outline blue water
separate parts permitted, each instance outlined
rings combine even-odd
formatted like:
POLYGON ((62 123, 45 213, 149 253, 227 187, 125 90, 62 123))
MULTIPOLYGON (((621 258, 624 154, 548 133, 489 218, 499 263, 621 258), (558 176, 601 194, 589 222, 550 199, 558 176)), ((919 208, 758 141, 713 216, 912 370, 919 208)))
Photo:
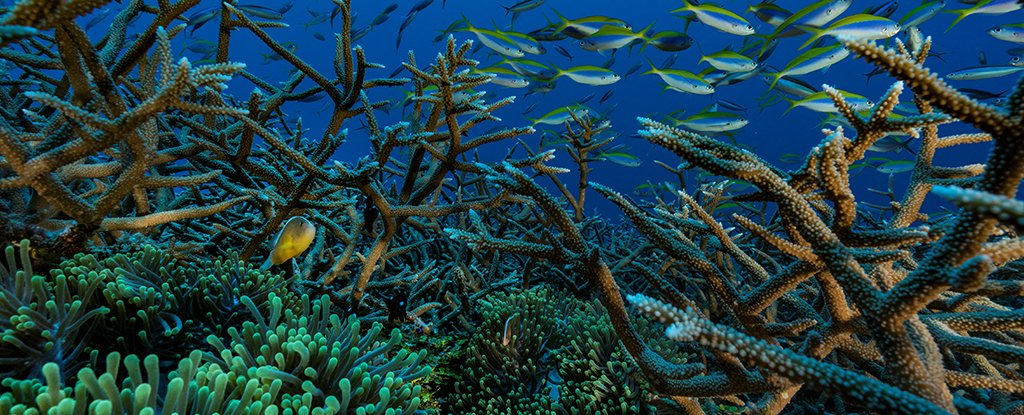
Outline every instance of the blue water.
MULTIPOLYGON (((778 161, 782 153, 806 154, 822 137, 820 123, 826 115, 798 107, 784 116, 785 102, 759 111, 757 101, 768 88, 759 76, 737 85, 721 86, 714 95, 695 95, 670 91, 661 93, 662 82, 656 75, 640 76, 640 71, 610 86, 587 86, 562 77, 552 93, 523 95, 527 91, 486 85, 489 101, 514 94, 517 102, 495 114, 508 126, 530 125, 525 116, 536 117, 594 94, 588 106, 608 116, 618 136, 617 144, 626 144, 644 163, 633 169, 606 162, 597 164, 590 178, 628 194, 635 186, 650 181, 672 180, 671 175, 653 162, 657 159, 674 166, 679 160, 674 154, 631 136, 638 127, 636 116, 657 118, 682 108, 689 117, 721 98, 746 106, 749 123, 734 136, 737 143, 748 146, 765 159, 789 170, 798 166, 778 161), (603 104, 596 102, 610 88, 615 95, 603 104), (534 104, 537 108, 527 115, 521 113, 534 104)), ((669 13, 683 3, 676 1, 548 0, 539 8, 523 13, 512 27, 503 6, 514 2, 485 2, 466 0, 435 1, 417 15, 405 30, 400 46, 396 48, 396 33, 415 1, 402 1, 390 18, 357 42, 366 52, 367 58, 388 68, 369 72, 367 77, 385 77, 414 51, 421 68, 431 63, 444 44, 433 42, 441 31, 464 16, 476 26, 527 33, 556 20, 555 9, 570 19, 599 14, 624 19, 637 29, 654 23, 654 30, 683 30, 685 13, 669 13)), ((927 66, 940 74, 979 64, 978 55, 984 52, 990 65, 1006 65, 1011 57, 1005 51, 1017 45, 992 38, 985 32, 996 25, 1019 22, 1024 13, 1017 11, 1001 15, 973 15, 948 32, 944 32, 954 16, 944 12, 919 27, 935 40, 933 50, 942 54, 942 59, 930 58, 927 66)), ((332 74, 330 59, 334 56, 333 32, 340 28, 340 18, 306 28, 314 13, 329 13, 334 7, 330 0, 297 1, 285 17, 291 27, 266 29, 279 42, 296 42, 298 56, 324 73, 332 74), (315 39, 317 32, 328 40, 315 39)), ((877 100, 894 80, 883 73, 869 80, 864 75, 874 68, 851 56, 826 70, 799 77, 817 87, 824 83, 877 100)), ((289 67, 283 62, 266 61, 261 55, 273 52, 244 29, 233 34, 229 59, 248 63, 250 71, 273 83, 287 79, 289 67)), ((735 51, 743 39, 694 21, 687 33, 697 41, 692 48, 678 53, 675 68, 698 72, 709 64, 697 64, 702 50, 708 54, 732 44, 735 51)), ((611 55, 580 50, 577 40, 571 39, 545 44, 548 54, 524 57, 563 68, 578 65, 602 65, 611 55), (556 43, 573 54, 572 62, 554 51, 556 43)), ((291 103, 284 110, 301 118, 310 138, 318 138, 328 117, 327 100, 311 103, 291 103)), ((855 173, 852 184, 859 201, 886 203, 885 198, 863 191, 868 188, 884 188, 888 175, 866 168, 855 173)), ((670 54, 656 49, 624 48, 614 53, 615 64, 609 68, 621 74, 645 57, 660 65, 670 54)), ((958 146, 954 151, 939 151, 935 164, 949 166, 983 162, 987 145, 958 146)), ((350 162, 369 153, 369 143, 357 120, 349 121, 350 137, 336 157, 350 162)), ((807 39, 807 35, 784 39, 766 63, 780 69, 799 53, 796 48, 807 39)), ((391 1, 353 1, 356 17, 353 29, 368 25, 391 1)), ((1001 92, 1014 86, 1016 75, 989 80, 950 82, 957 86, 1001 92)), ((216 40, 216 22, 211 22, 190 36, 180 35, 175 43, 181 55, 198 59, 183 47, 197 39, 216 40)), ((774 29, 746 11, 747 1, 723 1, 718 4, 743 16, 763 35, 774 29)), ((372 100, 391 99, 396 103, 402 99, 402 88, 377 88, 367 91, 372 100)), ((505 156, 510 140, 483 148, 482 159, 493 162, 505 156)), ((253 85, 244 79, 234 81, 228 93, 240 97, 247 96, 253 85)), ((501 58, 484 47, 472 56, 482 62, 481 67, 494 64, 501 58)), ((858 13, 883 2, 857 0, 842 16, 858 13)), ((967 125, 956 124, 940 127, 940 136, 972 131, 967 125)), ((921 3, 903 0, 892 18, 897 20, 921 3)), ((378 113, 383 125, 399 121, 402 111, 397 107, 388 114, 378 113)), ((893 153, 868 153, 871 158, 912 159, 910 152, 893 153)), ((606 201, 589 197, 588 207, 610 214, 606 201)), ((779 0, 778 4, 792 12, 811 2, 779 0)), ((894 175, 898 195, 910 172, 894 175)), ((570 167, 570 157, 561 151, 554 164, 570 167)), ((462 41, 476 38, 468 32, 455 32, 455 39, 462 41)), ((534 146, 539 141, 539 134, 521 138, 534 146)), ((945 9, 969 7, 950 0, 945 9)), ((215 6, 218 2, 203 0, 199 8, 215 6)), ((274 9, 286 2, 260 2, 274 9)), ((574 174, 563 176, 566 183, 576 183, 574 174)), ((485 125, 470 135, 482 133, 493 126, 485 125)), ((910 101, 910 91, 904 91, 903 100, 910 101)), ((689 178, 692 191, 693 174, 689 178)))

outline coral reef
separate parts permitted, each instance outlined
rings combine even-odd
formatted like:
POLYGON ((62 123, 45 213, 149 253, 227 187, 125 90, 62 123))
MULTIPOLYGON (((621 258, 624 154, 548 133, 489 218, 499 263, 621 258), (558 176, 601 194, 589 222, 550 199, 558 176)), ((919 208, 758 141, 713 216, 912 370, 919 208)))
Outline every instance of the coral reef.
MULTIPOLYGON (((454 375, 453 393, 448 397, 447 413, 483 414, 506 413, 646 414, 655 412, 650 392, 622 349, 605 313, 596 302, 567 298, 545 286, 526 291, 511 293, 495 293, 480 301, 481 323, 466 347, 464 363, 454 375)), ((665 351, 679 361, 686 359, 668 345, 663 345, 665 351)), ((644 333, 653 336, 657 331, 651 330, 644 333)))
MULTIPOLYGON (((173 280, 180 268, 151 249, 130 260, 126 255, 100 260, 81 254, 64 270, 51 273, 57 284, 35 275, 36 300, 18 309, 18 314, 4 316, 14 327, 3 327, 0 344, 5 354, 0 413, 27 414, 48 413, 52 410, 65 413, 144 413, 148 411, 219 413, 238 411, 245 413, 382 413, 419 414, 421 386, 411 384, 431 371, 424 363, 426 352, 411 352, 402 347, 402 334, 395 328, 385 340, 382 335, 383 326, 375 322, 368 330, 354 315, 344 321, 332 311, 328 297, 294 299, 290 292, 280 297, 271 290, 252 289, 253 298, 236 288, 230 301, 247 310, 228 313, 207 285, 231 281, 237 268, 219 262, 194 269, 199 278, 194 283, 178 284, 173 280), (133 270, 115 269, 129 281, 109 281, 103 295, 113 303, 111 308, 94 308, 96 316, 69 314, 74 319, 67 330, 58 328, 67 317, 35 311, 44 302, 49 310, 79 310, 85 302, 96 301, 96 283, 87 291, 71 294, 69 286, 84 286, 87 280, 102 281, 101 273, 115 273, 101 263, 135 265, 133 270), (176 327, 169 327, 163 314, 183 313, 173 306, 196 304, 197 320, 173 317, 176 327), (192 285, 203 295, 191 300, 168 293, 170 286, 185 287, 192 285), (164 278, 163 291, 133 284, 142 281, 140 273, 164 278), (182 333, 206 333, 207 348, 187 350, 193 344, 182 333), (237 328, 217 319, 202 320, 214 314, 211 309, 244 321, 237 328), (95 324, 89 319, 107 320, 89 334, 78 334, 82 324, 95 324), (146 350, 160 352, 143 356, 122 353, 146 350), (138 317, 125 312, 129 306, 135 309, 138 317), (89 359, 74 360, 86 351, 89 359), (209 292, 212 302, 202 303, 209 292), (160 320, 162 328, 150 327, 160 320), (204 331, 193 327, 206 324, 204 331)), ((18 280, 4 278, 5 286, 16 285, 32 272, 29 266, 16 272, 18 280)), ((16 304, 8 288, 0 299, 5 311, 16 304)), ((13 268, 13 248, 7 248, 8 268, 13 268)), ((22 258, 28 257, 28 241, 21 243, 22 258)))
POLYGON ((637 413, 802 412, 944 414, 1024 414, 1022 278, 1021 202, 1013 198, 1024 174, 1024 87, 1018 85, 1005 107, 992 107, 962 95, 924 67, 932 43, 927 39, 886 49, 866 41, 841 39, 851 52, 898 79, 864 116, 835 88, 824 89, 850 127, 829 129, 796 170, 784 171, 744 148, 641 117, 639 135, 684 160, 675 167, 660 163, 681 179, 674 198, 634 201, 589 176, 614 146, 607 121, 572 112, 561 136, 574 169, 551 165, 557 151, 527 143, 532 127, 482 129, 514 98, 484 98, 489 76, 473 71, 472 43, 448 38, 434 61, 422 67, 412 53, 401 70, 386 78, 370 78, 379 68, 353 40, 350 2, 333 0, 340 18, 331 75, 319 72, 270 34, 282 24, 261 19, 231 0, 214 8, 218 35, 214 62, 202 65, 175 58, 171 42, 187 28, 177 22, 198 0, 125 1, 106 37, 94 42, 75 20, 111 2, 22 0, 0 19, 0 57, 7 68, 0 99, 0 238, 5 244, 0 284, 0 413, 428 413, 637 413), (907 188, 885 210, 859 201, 850 186, 850 167, 890 131, 917 135, 922 140, 907 188), (294 70, 278 84, 259 78, 228 58, 232 36, 248 33, 294 70), (255 268, 273 248, 271 238, 288 218, 302 215, 319 229, 307 253, 264 271, 255 268), (285 114, 290 104, 324 94, 331 116, 317 138, 285 114), (934 162, 937 151, 987 141, 994 147, 984 164, 941 166, 934 162), (400 122, 383 127, 375 114, 393 103, 370 99, 376 88, 409 89, 409 109, 400 122), (587 194, 596 192, 618 207, 629 222, 618 224, 586 213, 587 194), (368 140, 372 151, 353 163, 331 160, 347 139, 368 140), (961 208, 956 214, 935 218, 922 208, 932 192, 961 208), (941 136, 938 126, 958 120, 977 128, 975 133, 941 136), (892 112, 904 93, 911 93, 917 114, 895 118, 892 112), (246 98, 224 90, 232 78, 256 87, 246 98), (684 168, 710 173, 697 183, 682 183, 684 168), (504 158, 491 160, 478 151, 486 146, 507 149, 504 158), (128 30, 141 15, 150 23, 128 30))

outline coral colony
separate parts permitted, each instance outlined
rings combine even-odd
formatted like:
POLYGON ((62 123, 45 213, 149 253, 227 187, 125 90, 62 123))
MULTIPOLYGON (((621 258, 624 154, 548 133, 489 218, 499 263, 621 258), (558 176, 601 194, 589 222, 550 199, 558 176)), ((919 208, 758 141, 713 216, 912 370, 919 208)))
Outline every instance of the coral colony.
MULTIPOLYGON (((680 157, 672 172, 705 171, 668 197, 628 196, 587 176, 618 152, 599 113, 571 106, 534 121, 559 126, 562 149, 535 146, 535 126, 509 126, 498 118, 515 99, 482 92, 502 73, 482 73, 471 54, 474 42, 446 37, 432 63, 411 54, 401 69, 389 77, 353 39, 366 34, 353 26, 350 0, 334 0, 333 69, 321 73, 272 35, 284 11, 228 1, 200 13, 190 0, 22 0, 8 7, 0 20, 0 242, 0 414, 1024 414, 1024 239, 1024 203, 1013 198, 1024 175, 1024 83, 997 107, 961 92, 927 69, 933 41, 913 31, 894 36, 889 20, 872 15, 804 28, 818 37, 832 34, 847 51, 895 79, 883 96, 862 98, 825 85, 816 99, 842 116, 844 125, 824 127, 820 144, 802 151, 799 167, 788 171, 716 135, 737 121, 708 122, 721 112, 673 123, 638 114, 639 137, 680 157), (851 186, 851 168, 894 131, 919 138, 906 187, 890 186, 890 206, 863 204, 851 186), (245 32, 293 70, 282 83, 270 83, 228 57, 229 44, 245 32), (218 28, 206 62, 180 58, 173 42, 202 21, 218 28), (328 104, 325 129, 313 130, 287 116, 284 105, 320 95, 328 104), (991 143, 985 164, 949 167, 933 163, 934 156, 971 143, 991 143), (378 90, 408 90, 404 120, 385 126, 381 114, 393 103, 375 98, 378 90), (79 22, 106 6, 115 11, 102 39, 91 38, 79 22), (587 214, 588 196, 606 199, 625 217, 622 221, 587 214), (333 156, 347 141, 369 141, 369 153, 341 162, 333 156), (256 85, 246 96, 225 91, 233 79, 256 85), (926 197, 953 203, 948 215, 926 206, 926 197), (943 134, 943 123, 967 123, 973 132, 943 134), (489 148, 508 155, 493 161, 478 151, 489 148), (570 169, 551 164, 557 154, 569 160, 570 169), (895 113, 902 100, 916 112, 895 113)), ((667 51, 690 47, 686 36, 650 36, 609 19, 600 30, 563 18, 560 31, 582 32, 587 50, 614 49, 638 40, 667 51)), ((754 30, 726 8, 683 2, 699 22, 746 36, 754 30)), ((477 42, 521 56, 530 44, 508 33, 470 27, 477 42)), ((714 91, 705 77, 650 65, 672 90, 714 91)), ((621 79, 606 69, 579 67, 548 74, 583 84, 602 85, 621 79)), ((757 67, 744 56, 732 51, 703 57, 721 70, 757 67)), ((984 0, 959 16, 1021 7, 1012 1, 984 0)), ((543 0, 504 5, 514 15, 535 9, 543 0)), ((774 88, 794 87, 781 71, 769 79, 774 88)), ((806 52, 804 62, 831 49, 806 52)), ((413 5, 412 17, 431 3, 413 5)))

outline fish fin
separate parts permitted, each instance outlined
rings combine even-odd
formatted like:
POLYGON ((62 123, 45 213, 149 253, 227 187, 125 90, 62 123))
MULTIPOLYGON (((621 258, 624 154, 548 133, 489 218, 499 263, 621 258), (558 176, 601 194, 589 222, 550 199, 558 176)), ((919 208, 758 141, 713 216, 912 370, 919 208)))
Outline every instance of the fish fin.
POLYGON ((260 271, 267 271, 273 265, 272 263, 271 256, 268 255, 267 259, 265 261, 260 267, 260 271))
POLYGON ((954 10, 942 10, 946 13, 959 14, 950 25, 946 28, 945 32, 949 31, 957 24, 962 20, 968 16, 972 14, 976 7, 972 7, 970 8, 954 10))
POLYGON ((826 29, 821 28, 807 25, 793 25, 798 28, 813 35, 797 49, 803 49, 810 45, 822 37, 826 33, 826 29))
POLYGON ((684 5, 681 7, 677 9, 671 10, 670 13, 674 13, 681 12, 689 11, 693 7, 691 3, 687 0, 682 0, 684 5))
POLYGON ((777 83, 784 75, 780 72, 775 72, 777 73, 770 74, 768 75, 773 76, 773 80, 769 83, 768 91, 771 91, 777 83))
POLYGON ((568 28, 571 21, 561 14, 556 10, 552 8, 552 10, 559 20, 557 30, 553 33, 557 35, 562 32, 564 29, 568 28))

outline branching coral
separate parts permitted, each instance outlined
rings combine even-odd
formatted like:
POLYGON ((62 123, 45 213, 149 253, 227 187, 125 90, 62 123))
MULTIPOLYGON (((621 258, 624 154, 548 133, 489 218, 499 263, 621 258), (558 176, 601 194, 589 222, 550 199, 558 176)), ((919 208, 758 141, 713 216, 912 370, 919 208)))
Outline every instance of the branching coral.
POLYGON ((466 411, 570 411, 627 413, 649 411, 656 392, 692 414, 727 405, 775 414, 807 404, 806 396, 824 389, 838 394, 819 407, 836 412, 981 413, 1022 411, 1019 361, 1024 357, 1020 310, 1023 208, 1013 196, 1024 173, 1024 88, 1017 88, 1006 108, 987 107, 956 92, 923 66, 931 41, 895 42, 895 50, 843 38, 846 48, 899 78, 866 115, 857 113, 835 88, 823 88, 849 127, 828 130, 797 170, 785 172, 747 150, 641 117, 641 137, 684 159, 675 168, 660 162, 679 179, 678 194, 639 203, 588 179, 593 166, 611 146, 606 119, 573 116, 564 133, 573 171, 550 164, 557 152, 518 141, 501 161, 488 160, 477 150, 534 132, 529 126, 476 132, 513 101, 479 92, 488 82, 469 55, 473 45, 449 38, 437 58, 423 67, 413 57, 390 78, 370 78, 377 66, 352 41, 351 3, 334 0, 341 23, 330 74, 324 74, 270 34, 282 24, 258 19, 233 0, 220 3, 215 60, 206 66, 172 58, 171 41, 186 28, 175 22, 198 1, 127 1, 104 40, 92 42, 74 21, 107 1, 22 1, 0 20, 0 55, 9 78, 0 99, 0 233, 3 240, 31 239, 38 250, 8 248, 0 282, 0 375, 6 376, 0 410, 140 412, 156 409, 206 412, 421 412, 418 381, 426 375, 425 353, 404 350, 398 330, 385 340, 380 322, 423 333, 470 334, 469 375, 447 402, 466 411), (864 202, 851 190, 849 170, 872 145, 893 131, 922 138, 908 187, 883 210, 864 202), (283 221, 296 214, 310 218, 319 229, 308 253, 265 274, 252 268, 283 221), (293 71, 280 83, 266 81, 227 59, 233 35, 248 31, 293 71), (385 127, 374 113, 391 103, 370 99, 374 87, 411 87, 404 121, 385 127), (329 122, 315 138, 285 111, 318 95, 328 98, 329 122), (937 151, 990 140, 994 150, 984 164, 936 166, 937 151), (620 208, 630 223, 614 224, 587 215, 583 207, 591 190, 620 208), (330 159, 353 136, 369 140, 373 152, 350 164, 330 159), (933 192, 962 207, 950 219, 927 218, 923 200, 933 192), (622 296, 627 293, 636 307, 669 324, 668 337, 650 334, 651 323, 633 316, 622 296), (686 187, 682 171, 697 168, 725 180, 686 187), (942 137, 937 127, 959 119, 980 132, 942 137), (913 92, 917 115, 892 115, 905 88, 913 92), (256 86, 248 97, 231 97, 223 88, 234 77, 256 86), (600 304, 551 298, 553 286, 600 304), (129 21, 149 13, 153 21, 130 37, 129 21), (345 128, 355 121, 365 122, 365 134, 345 128), (171 382, 164 394, 158 382, 166 374, 171 382), (575 190, 561 181, 574 171, 575 190), (89 248, 92 255, 59 258, 89 248))
MULTIPOLYGON (((866 117, 859 116, 836 90, 824 88, 854 131, 828 130, 797 171, 784 172, 744 149, 643 118, 640 136, 675 153, 689 165, 755 187, 755 192, 728 196, 736 202, 774 204, 774 214, 766 216, 764 208, 754 217, 735 214, 730 219, 748 232, 737 235, 711 213, 725 187, 706 188, 704 201, 681 192, 677 205, 659 203, 651 210, 641 207, 611 189, 594 183, 589 185, 621 208, 651 251, 645 265, 595 246, 592 237, 580 234, 586 224, 566 214, 559 201, 513 165, 481 166, 492 182, 513 193, 531 198, 545 216, 541 226, 524 232, 545 237, 525 240, 478 230, 448 229, 449 234, 477 249, 497 250, 563 264, 589 283, 601 299, 622 342, 657 391, 674 396, 691 413, 701 409, 685 397, 723 397, 765 413, 781 413, 804 386, 843 393, 845 407, 909 413, 989 413, 1020 408, 1006 392, 1015 390, 1015 375, 1006 376, 1020 346, 1019 334, 1010 328, 1018 313, 1005 297, 1020 278, 986 281, 992 271, 1021 257, 1020 241, 992 232, 997 219, 1014 228, 1018 202, 1011 199, 1023 172, 1019 118, 974 102, 952 90, 921 66, 930 49, 930 39, 909 48, 897 40, 895 52, 851 39, 846 47, 900 78, 866 117), (921 135, 922 144, 905 198, 896 203, 891 221, 860 221, 866 212, 850 189, 848 167, 864 156, 867 148, 893 130, 921 135), (635 297, 642 307, 673 323, 669 336, 683 342, 699 341, 703 364, 672 365, 652 351, 622 306, 619 283, 653 290, 671 306, 655 306, 645 297, 635 297), (996 147, 982 170, 977 166, 943 167, 932 164, 938 149, 992 139, 996 147), (935 185, 969 187, 975 190, 937 190, 965 207, 953 220, 920 227, 922 200, 935 185), (897 118, 889 117, 905 85, 913 91, 919 114, 897 118), (941 137, 936 126, 959 118, 973 124, 984 133, 941 137), (936 320, 936 315, 948 316, 971 326, 954 329, 936 320), (623 258, 612 268, 605 264, 603 254, 623 258), (954 353, 972 353, 969 359, 956 358, 954 353), (760 396, 745 402, 739 394, 760 396), (666 313, 672 307, 689 312, 666 313)), ((1008 112, 1016 115, 1019 102, 1013 101, 1008 112)))

